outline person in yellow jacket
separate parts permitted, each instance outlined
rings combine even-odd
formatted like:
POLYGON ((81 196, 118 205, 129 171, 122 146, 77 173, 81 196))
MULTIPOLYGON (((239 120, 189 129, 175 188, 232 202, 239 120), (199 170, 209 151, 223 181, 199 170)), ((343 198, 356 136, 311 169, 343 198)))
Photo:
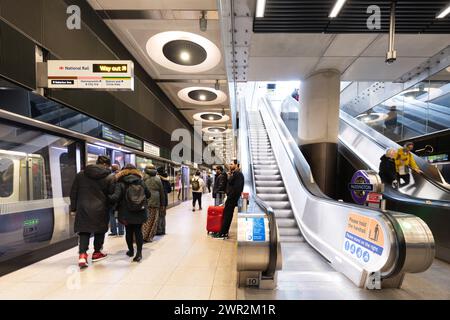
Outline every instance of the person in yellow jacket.
POLYGON ((396 171, 398 176, 398 180, 400 187, 406 185, 410 184, 410 180, 409 167, 413 170, 418 173, 423 173, 419 168, 416 163, 413 155, 411 151, 413 150, 414 146, 413 142, 406 142, 403 148, 398 148, 395 158, 396 171), (401 183, 400 177, 405 182, 401 183))

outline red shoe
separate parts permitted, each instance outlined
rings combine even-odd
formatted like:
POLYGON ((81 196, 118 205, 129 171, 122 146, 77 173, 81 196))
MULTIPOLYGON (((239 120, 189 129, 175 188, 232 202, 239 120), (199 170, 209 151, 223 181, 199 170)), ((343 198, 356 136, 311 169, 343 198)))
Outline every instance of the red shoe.
POLYGON ((84 268, 88 267, 88 254, 84 253, 83 253, 79 255, 79 259, 78 264, 81 269, 84 268))
POLYGON ((102 260, 106 258, 107 256, 108 255, 101 252, 94 252, 92 256, 92 261, 94 262, 102 260))

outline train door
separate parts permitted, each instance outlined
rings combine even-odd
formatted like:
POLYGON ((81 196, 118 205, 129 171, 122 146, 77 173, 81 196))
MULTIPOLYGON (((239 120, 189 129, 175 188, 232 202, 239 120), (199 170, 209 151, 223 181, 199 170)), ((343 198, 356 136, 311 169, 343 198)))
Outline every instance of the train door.
POLYGON ((190 168, 186 166, 182 166, 181 169, 182 191, 182 201, 185 201, 189 199, 190 195, 190 168))

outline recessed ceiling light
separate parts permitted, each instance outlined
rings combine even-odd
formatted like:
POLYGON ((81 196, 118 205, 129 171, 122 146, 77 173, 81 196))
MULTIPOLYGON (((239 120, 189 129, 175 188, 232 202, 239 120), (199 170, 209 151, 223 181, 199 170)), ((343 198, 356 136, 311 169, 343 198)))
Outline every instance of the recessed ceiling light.
POLYGON ((263 18, 264 16, 266 1, 267 0, 257 0, 256 9, 256 17, 259 18, 263 18))
POLYGON ((218 123, 222 123, 230 120, 229 116, 225 115, 221 115, 220 113, 216 112, 201 112, 193 115, 193 119, 197 121, 209 122, 218 123))
POLYGON ((188 87, 179 91, 177 95, 180 99, 184 101, 192 104, 203 105, 211 105, 225 103, 227 99, 227 95, 223 92, 219 90, 214 90, 213 88, 205 87, 188 87))
POLYGON ((337 17, 342 8, 346 1, 347 0, 337 0, 329 16, 330 18, 334 18, 337 17))
POLYGON ((213 42, 206 38, 197 34, 183 31, 169 31, 156 34, 149 39, 146 44, 146 50, 151 59, 163 67, 176 71, 186 73, 197 73, 207 71, 217 66, 221 60, 221 54, 219 48, 213 42))
POLYGON ((436 18, 439 19, 445 18, 450 12, 450 4, 448 7, 443 10, 443 11, 438 14, 436 18))
POLYGON ((184 51, 183 50, 180 54, 180 59, 186 62, 188 62, 190 59, 190 54, 188 52, 184 51))

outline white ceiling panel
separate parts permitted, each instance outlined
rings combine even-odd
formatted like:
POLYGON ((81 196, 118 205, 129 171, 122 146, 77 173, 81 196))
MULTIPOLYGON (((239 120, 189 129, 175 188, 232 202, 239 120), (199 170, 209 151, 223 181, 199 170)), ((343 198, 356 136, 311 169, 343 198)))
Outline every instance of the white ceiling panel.
POLYGON ((311 72, 313 67, 317 64, 320 58, 306 57, 250 57, 249 74, 249 81, 272 81, 277 80, 281 81, 288 80, 297 80, 302 78, 311 72))
POLYGON ((355 57, 360 55, 378 36, 378 34, 340 34, 335 37, 323 56, 342 57, 355 57))
MULTIPOLYGON (((397 52, 397 57, 430 57, 437 53, 441 50, 450 45, 450 35, 446 34, 432 35, 434 34, 423 34, 419 35, 413 34, 401 34, 395 36, 395 48, 397 52)), ((388 35, 384 35, 379 38, 362 53, 362 56, 373 57, 384 57, 386 54, 388 46, 388 35)))
POLYGON ((153 10, 157 9, 168 10, 217 10, 217 2, 214 0, 87 0, 96 10, 102 8, 108 10, 131 10, 153 10))
POLYGON ((251 42, 250 55, 252 57, 317 57, 322 55, 330 44, 334 36, 327 34, 287 34, 279 33, 275 34, 261 33, 252 34, 251 42))
POLYGON ((340 71, 341 73, 345 71, 355 59, 354 57, 322 57, 319 62, 315 67, 315 71, 323 69, 336 69, 340 71))
POLYGON ((415 67, 423 62, 427 58, 401 58, 392 64, 389 65, 385 63, 384 57, 360 57, 351 65, 343 75, 341 79, 343 81, 391 81, 398 78, 415 67))

